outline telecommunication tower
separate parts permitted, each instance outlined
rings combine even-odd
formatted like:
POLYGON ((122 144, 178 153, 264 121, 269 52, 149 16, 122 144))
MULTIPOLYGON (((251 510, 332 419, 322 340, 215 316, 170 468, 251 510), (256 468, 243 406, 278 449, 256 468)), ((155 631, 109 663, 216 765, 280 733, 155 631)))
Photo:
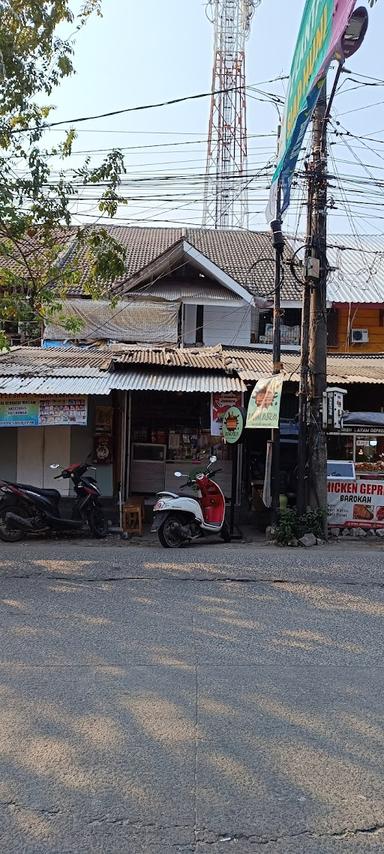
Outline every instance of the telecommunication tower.
POLYGON ((203 225, 218 228, 248 228, 248 220, 247 132, 246 107, 245 47, 255 9, 262 0, 209 0, 206 9, 207 16, 214 25, 214 55, 211 104, 209 127, 203 219, 203 225))

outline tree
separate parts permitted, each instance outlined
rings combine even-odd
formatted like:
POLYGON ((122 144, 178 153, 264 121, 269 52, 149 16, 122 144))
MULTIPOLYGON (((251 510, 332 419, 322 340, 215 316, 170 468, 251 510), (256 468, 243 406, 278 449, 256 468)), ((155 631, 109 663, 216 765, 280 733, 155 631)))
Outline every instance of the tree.
POLYGON ((24 323, 27 341, 37 340, 43 319, 60 310, 66 295, 82 277, 82 287, 91 297, 104 296, 110 292, 114 280, 123 275, 125 257, 123 248, 104 228, 72 227, 71 209, 78 193, 78 185, 102 185, 103 191, 98 203, 100 213, 113 217, 120 203, 118 189, 125 168, 121 152, 113 149, 98 168, 92 168, 88 158, 79 170, 64 170, 64 162, 71 154, 76 132, 71 128, 56 147, 47 144, 47 127, 53 108, 49 100, 60 81, 73 73, 74 36, 86 23, 91 14, 101 15, 100 0, 87 0, 76 17, 71 9, 70 0, 0 0, 0 174, 0 348, 8 344, 7 325, 24 323), (52 177, 52 157, 62 163, 57 180, 52 177), (67 26, 72 31, 68 39, 60 36, 67 26), (86 273, 84 281, 84 258, 86 262, 86 273))

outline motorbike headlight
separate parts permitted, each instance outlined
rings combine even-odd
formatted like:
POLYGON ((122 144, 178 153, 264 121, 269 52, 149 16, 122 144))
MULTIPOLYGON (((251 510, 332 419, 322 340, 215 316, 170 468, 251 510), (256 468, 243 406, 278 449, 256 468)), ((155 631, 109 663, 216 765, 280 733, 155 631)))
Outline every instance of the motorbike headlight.
POLYGON ((162 509, 166 506, 166 502, 162 500, 158 500, 154 506, 154 511, 158 511, 162 509))

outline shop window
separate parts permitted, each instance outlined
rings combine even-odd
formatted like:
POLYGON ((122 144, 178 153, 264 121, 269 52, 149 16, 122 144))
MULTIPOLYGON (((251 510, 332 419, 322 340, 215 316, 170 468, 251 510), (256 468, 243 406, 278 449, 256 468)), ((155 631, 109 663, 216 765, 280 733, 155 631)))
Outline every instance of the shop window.
MULTIPOLYGON (((281 341, 282 345, 300 345, 301 319, 301 313, 300 309, 284 309, 281 320, 281 341)), ((271 311, 260 315, 259 332, 258 343, 273 344, 273 315, 271 311)))
POLYGON ((327 343, 329 347, 337 347, 338 343, 338 310, 335 308, 330 308, 327 313, 327 343))
POLYGON ((365 473, 384 472, 384 436, 369 434, 371 435, 358 435, 356 438, 356 453, 355 457, 356 463, 356 471, 365 473))

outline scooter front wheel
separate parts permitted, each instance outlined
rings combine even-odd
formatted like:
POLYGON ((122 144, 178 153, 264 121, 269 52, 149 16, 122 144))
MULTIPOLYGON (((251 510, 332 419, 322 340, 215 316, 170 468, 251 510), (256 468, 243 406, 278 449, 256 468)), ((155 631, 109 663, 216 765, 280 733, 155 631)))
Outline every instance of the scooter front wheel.
POLYGON ((180 520, 176 514, 170 514, 165 520, 162 526, 159 528, 158 533, 159 541, 164 548, 180 548, 186 541, 181 531, 181 524, 180 520))

